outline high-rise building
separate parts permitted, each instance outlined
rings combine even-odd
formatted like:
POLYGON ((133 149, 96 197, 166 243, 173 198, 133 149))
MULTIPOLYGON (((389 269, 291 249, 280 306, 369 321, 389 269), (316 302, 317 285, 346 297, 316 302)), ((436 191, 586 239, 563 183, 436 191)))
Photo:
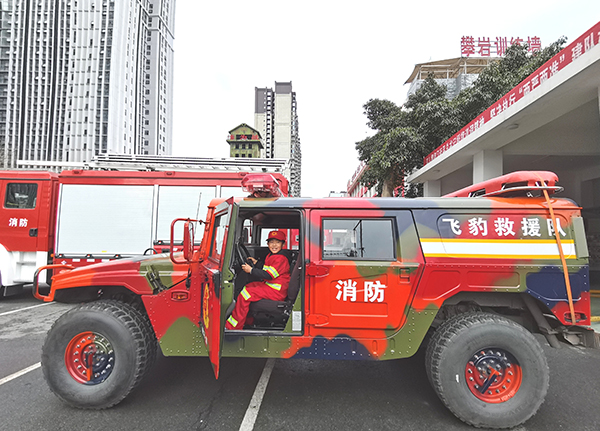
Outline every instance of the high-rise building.
POLYGON ((162 155, 171 153, 172 113, 174 0, 1 0, 0 5, 0 167, 25 167, 37 165, 87 161, 100 154, 119 154, 162 155))
POLYGON ((289 159, 291 168, 290 177, 290 196, 301 196, 301 151, 298 124, 296 93, 292 91, 292 82, 275 82, 275 90, 268 88, 255 88, 255 109, 254 128, 258 130, 263 138, 264 149, 262 156, 266 158, 289 159))

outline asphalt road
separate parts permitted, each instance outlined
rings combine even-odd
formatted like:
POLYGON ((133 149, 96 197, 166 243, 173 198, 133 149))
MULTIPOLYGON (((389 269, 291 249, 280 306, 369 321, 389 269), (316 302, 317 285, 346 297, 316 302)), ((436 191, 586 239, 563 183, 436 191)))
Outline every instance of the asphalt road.
MULTIPOLYGON (((239 430, 267 361, 262 359, 222 359, 220 380, 215 380, 207 358, 167 358, 160 356, 150 373, 136 390, 118 406, 105 411, 88 411, 73 409, 59 401, 49 390, 39 368, 4 383, 0 383, 1 412, 0 430, 239 430)), ((253 430, 401 430, 434 431, 473 430, 453 416, 436 397, 427 380, 422 352, 407 360, 377 362, 298 360, 276 360, 260 407, 253 430)), ((518 430, 600 430, 600 351, 575 347, 551 348, 540 338, 549 362, 551 373, 550 389, 545 402, 536 415, 518 430)), ((46 332, 56 318, 71 306, 52 304, 24 309, 41 304, 26 291, 23 295, 0 299, 0 380, 39 362, 41 348, 46 332)))

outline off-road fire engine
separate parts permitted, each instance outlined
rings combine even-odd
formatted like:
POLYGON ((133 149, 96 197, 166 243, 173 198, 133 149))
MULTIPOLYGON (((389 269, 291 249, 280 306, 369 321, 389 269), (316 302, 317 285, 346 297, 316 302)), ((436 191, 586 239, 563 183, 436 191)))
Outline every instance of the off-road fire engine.
POLYGON ((269 198, 215 199, 209 206, 201 248, 194 250, 194 220, 174 221, 172 226, 184 223, 184 252, 123 259, 76 269, 67 268, 54 275, 49 295, 34 294, 43 301, 84 302, 59 318, 50 330, 43 346, 42 369, 49 386, 60 399, 77 408, 104 409, 121 402, 151 369, 158 345, 165 356, 208 356, 218 379, 221 356, 325 359, 386 360, 410 357, 426 342, 426 368, 431 385, 442 401, 460 420, 478 427, 504 428, 517 426, 534 415, 544 400, 549 385, 549 369, 542 348, 532 333, 541 333, 553 347, 562 341, 594 347, 597 341, 590 326, 590 303, 587 247, 580 209, 572 200, 549 197, 558 190, 556 174, 548 172, 517 172, 464 189, 448 197, 411 199, 391 198, 269 198), (260 300, 250 306, 251 323, 238 330, 223 330, 225 322, 245 281, 240 266, 250 256, 257 258, 266 255, 265 238, 275 228, 299 239, 289 252, 291 277, 285 301, 260 300))
MULTIPOLYGON (((247 172, 115 171, 66 170, 58 174, 46 171, 10 170, 0 172, 0 199, 3 203, 0 213, 0 297, 20 292, 24 283, 31 283, 36 269, 49 263, 62 263, 76 267, 118 258, 162 251, 169 248, 170 222, 177 217, 197 218, 206 215, 207 206, 213 198, 223 196, 242 196, 241 184, 247 172)), ((278 181, 283 195, 287 194, 288 180, 278 173, 263 173, 265 178, 278 181)), ((180 234, 174 241, 181 242, 180 234)))

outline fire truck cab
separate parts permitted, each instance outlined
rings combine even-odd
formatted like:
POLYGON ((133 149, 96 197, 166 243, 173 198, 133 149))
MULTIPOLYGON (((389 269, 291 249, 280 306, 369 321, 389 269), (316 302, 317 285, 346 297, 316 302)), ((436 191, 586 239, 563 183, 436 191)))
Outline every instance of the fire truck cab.
POLYGON ((42 171, 29 171, 17 174, 13 171, 0 171, 0 199, 2 206, 0 210, 0 297, 20 292, 23 284, 31 283, 36 269, 48 263, 48 252, 51 248, 54 236, 52 227, 55 220, 56 193, 58 189, 58 174, 42 171))
POLYGON ((597 340, 590 326, 590 303, 587 246, 579 207, 571 200, 550 198, 548 193, 557 191, 555 174, 545 172, 512 174, 485 185, 477 198, 464 197, 473 190, 463 190, 457 197, 407 199, 391 198, 349 198, 321 199, 299 198, 235 198, 215 200, 210 205, 199 250, 192 247, 196 223, 192 220, 176 220, 172 226, 183 226, 184 252, 117 261, 56 273, 49 296, 37 296, 44 301, 87 301, 60 318, 49 332, 43 348, 42 367, 50 388, 65 402, 81 408, 107 408, 121 401, 148 371, 156 351, 156 339, 165 356, 208 356, 218 378, 221 356, 362 360, 389 360, 410 357, 426 344, 426 369, 434 391, 459 420, 478 427, 509 428, 521 424, 537 412, 548 390, 549 370, 542 348, 532 333, 542 333, 553 347, 561 341, 597 347, 597 340), (245 328, 227 331, 223 327, 246 281, 241 265, 249 256, 260 258, 266 254, 265 240, 272 229, 287 232, 286 253, 290 261, 290 281, 285 300, 252 302, 245 328), (535 181, 521 185, 534 174, 535 181))

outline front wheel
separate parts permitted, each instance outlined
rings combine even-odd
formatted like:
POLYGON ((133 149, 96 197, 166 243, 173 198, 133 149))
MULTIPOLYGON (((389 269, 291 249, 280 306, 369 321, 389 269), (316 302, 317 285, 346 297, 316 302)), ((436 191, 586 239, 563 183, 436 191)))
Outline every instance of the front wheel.
POLYGON ((42 369, 46 380, 51 390, 63 401, 75 407, 90 409, 102 409, 111 407, 123 400, 138 384, 151 363, 155 350, 152 344, 153 338, 147 332, 151 330, 140 313, 133 306, 114 300, 102 300, 84 304, 67 312, 57 320, 48 333, 42 351, 42 369))
POLYGON ((429 379, 435 391, 444 404, 461 420, 476 427, 500 428, 511 428, 523 423, 535 414, 544 400, 549 384, 549 369, 541 346, 529 331, 509 319, 489 313, 471 313, 457 316, 447 321, 435 332, 428 346, 426 356, 426 366, 429 379))

